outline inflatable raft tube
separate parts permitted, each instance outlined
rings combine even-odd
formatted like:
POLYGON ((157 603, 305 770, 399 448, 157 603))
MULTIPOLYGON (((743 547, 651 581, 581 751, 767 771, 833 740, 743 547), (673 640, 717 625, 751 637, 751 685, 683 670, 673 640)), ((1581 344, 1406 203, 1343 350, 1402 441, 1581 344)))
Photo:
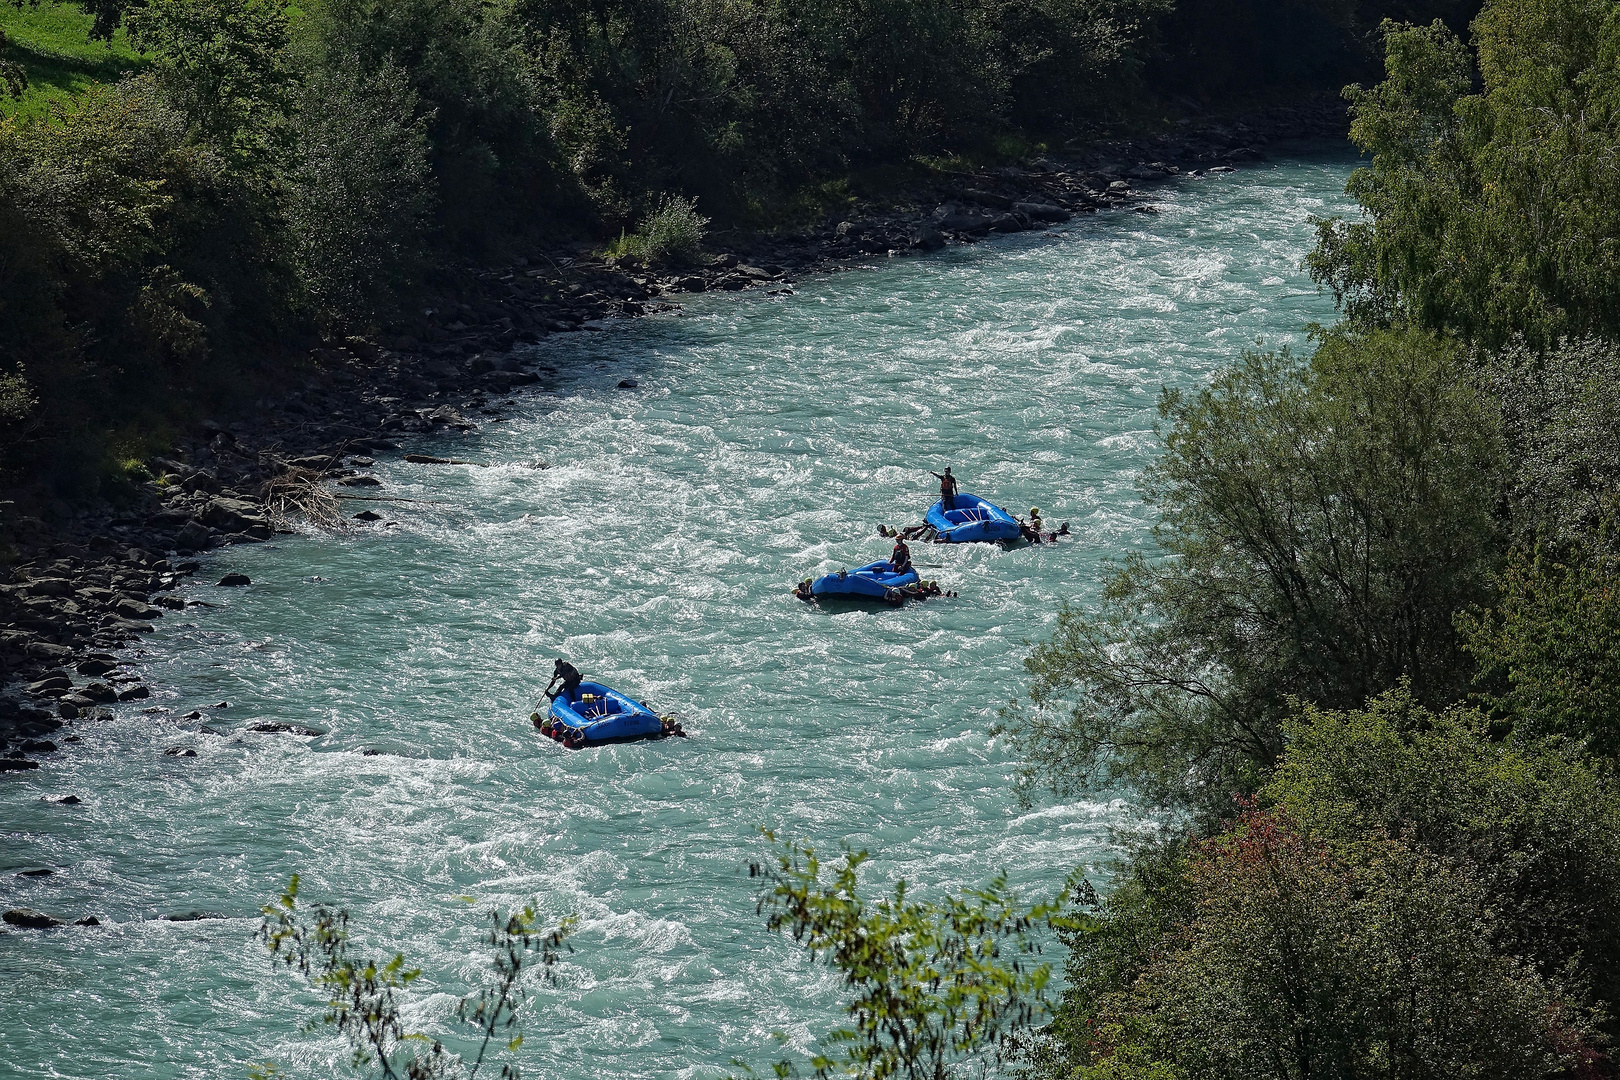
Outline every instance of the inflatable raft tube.
POLYGON ((581 682, 571 701, 561 694, 552 700, 549 712, 550 723, 553 729, 561 728, 567 735, 564 741, 572 745, 585 746, 661 737, 670 732, 663 720, 649 708, 604 685, 591 682, 581 682))
POLYGON ((944 510, 942 501, 934 504, 928 511, 925 519, 936 531, 935 543, 993 542, 1019 539, 1021 535, 1017 520, 1004 510, 977 496, 960 491, 954 498, 952 510, 944 510))
POLYGON ((814 580, 810 589, 812 596, 867 598, 885 600, 892 600, 892 591, 920 584, 920 577, 914 568, 909 568, 903 573, 894 573, 890 562, 883 560, 856 569, 823 576, 814 580))

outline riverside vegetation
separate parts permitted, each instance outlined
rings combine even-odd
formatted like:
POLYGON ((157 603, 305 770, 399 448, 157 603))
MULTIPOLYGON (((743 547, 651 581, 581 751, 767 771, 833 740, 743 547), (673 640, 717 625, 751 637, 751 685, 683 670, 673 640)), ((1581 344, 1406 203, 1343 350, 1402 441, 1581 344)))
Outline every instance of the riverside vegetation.
POLYGON ((1143 494, 1159 510, 1158 553, 1120 566, 1099 609, 1070 611, 1030 659, 1031 695, 1002 721, 1029 761, 1026 792, 1126 790, 1143 814, 1107 896, 1082 903, 1068 929, 1067 983, 1052 1020, 1026 1043, 1026 1071, 1036 1077, 1598 1077, 1612 1074, 1620 805, 1614 782, 1616 655, 1615 501, 1617 424, 1612 182, 1620 13, 1614 4, 1492 0, 1473 23, 1470 44, 1443 26, 1387 25, 1386 79, 1370 89, 1351 88, 1352 137, 1371 157, 1348 188, 1366 212, 1359 221, 1322 220, 1310 268, 1344 312, 1310 356, 1252 355, 1197 395, 1166 394, 1161 403, 1163 455, 1143 476, 1143 494))
MULTIPOLYGON (((1445 25, 1387 24, 1384 81, 1352 92, 1353 136, 1372 159, 1351 183, 1365 219, 1322 222, 1312 270, 1344 311, 1308 355, 1250 354, 1201 393, 1163 396, 1161 459, 1143 475, 1143 493, 1159 512, 1159 553, 1120 565, 1098 610, 1072 610, 1030 658, 1031 691, 1001 725, 1029 762, 1023 794, 1125 792, 1142 814, 1106 891, 1066 890, 1067 910, 1021 908, 994 883, 980 896, 915 906, 903 892, 873 908, 858 900, 855 855, 824 884, 813 854, 789 846, 765 872, 762 912, 844 973, 855 995, 842 1055, 812 1062, 816 1071, 935 1077, 989 1050, 1033 1077, 1148 1080, 1206 1078, 1610 1076, 1620 885, 1620 805, 1613 778, 1620 583, 1613 518, 1617 482, 1612 180, 1620 11, 1606 0, 1492 0, 1463 39, 1445 25), (1041 1023, 1045 970, 1027 959, 1044 927, 1069 945, 1063 992, 1041 1023)), ((390 999, 404 962, 359 967, 366 1001, 390 999)), ((356 976, 324 914, 333 963, 315 968, 348 989, 356 976)))
MULTIPOLYGON (((705 218, 724 230, 787 230, 847 211, 854 192, 889 198, 904 181, 1028 154, 1049 142, 1094 137, 1111 124, 1152 124, 1192 102, 1289 98, 1354 78, 1366 61, 1368 37, 1387 7, 1370 1, 1231 0, 1215 5, 1158 0, 699 2, 692 0, 425 2, 234 0, 92 0, 81 7, 48 0, 6 0, 3 27, 0 149, 0 467, 53 493, 117 493, 123 463, 160 452, 197 417, 237 408, 305 371, 314 345, 382 331, 387 343, 424 341, 476 287, 465 267, 534 259, 536 251, 574 241, 674 263, 694 255, 705 218)), ((1437 0, 1433 10, 1462 23, 1467 5, 1437 0)))

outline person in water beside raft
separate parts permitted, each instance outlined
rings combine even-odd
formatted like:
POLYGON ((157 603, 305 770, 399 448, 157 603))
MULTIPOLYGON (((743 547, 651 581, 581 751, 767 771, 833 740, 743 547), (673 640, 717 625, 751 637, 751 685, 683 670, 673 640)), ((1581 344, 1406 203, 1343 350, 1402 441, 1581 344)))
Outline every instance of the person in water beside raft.
POLYGON ((949 511, 955 509, 955 500, 958 490, 957 481, 952 474, 951 468, 947 465, 943 474, 929 472, 940 480, 941 506, 942 510, 949 511))
POLYGON ((564 700, 571 703, 576 700, 582 677, 578 669, 561 658, 556 658, 554 665, 554 673, 545 693, 547 697, 553 699, 560 694, 564 696, 564 700), (553 687, 561 680, 561 687, 554 694, 553 687))
POLYGON ((1063 522, 1058 530, 1051 532, 1043 531, 1043 523, 1038 507, 1031 507, 1030 512, 1030 520, 1027 524, 1020 518, 1018 522, 1021 533, 1024 539, 1033 544, 1057 542, 1059 537, 1071 535, 1068 522, 1063 522))
POLYGON ((1020 518, 1019 523, 1020 531, 1024 538, 1031 543, 1036 544, 1042 543, 1045 539, 1042 529, 1043 524, 1038 507, 1032 507, 1029 512, 1030 520, 1027 525, 1020 518))

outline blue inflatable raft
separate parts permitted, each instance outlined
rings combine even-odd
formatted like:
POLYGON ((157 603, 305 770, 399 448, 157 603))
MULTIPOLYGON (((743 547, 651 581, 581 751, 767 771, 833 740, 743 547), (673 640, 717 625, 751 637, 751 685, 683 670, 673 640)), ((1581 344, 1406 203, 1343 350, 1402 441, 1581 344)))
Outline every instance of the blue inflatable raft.
POLYGON ((852 571, 842 571, 815 579, 810 586, 810 595, 818 597, 861 597, 877 599, 893 599, 893 590, 919 585, 920 577, 914 568, 909 568, 903 573, 894 573, 890 562, 884 560, 864 566, 852 571))
POLYGON ((928 510, 925 521, 937 531, 936 542, 954 543, 1017 540, 1022 534, 1015 518, 1000 508, 977 496, 960 491, 953 499, 953 510, 943 510, 943 502, 937 502, 928 510))
POLYGON ((571 744, 589 745, 637 740, 667 734, 666 726, 660 717, 649 708, 604 685, 582 681, 571 701, 561 694, 552 700, 549 715, 553 730, 562 728, 571 744))

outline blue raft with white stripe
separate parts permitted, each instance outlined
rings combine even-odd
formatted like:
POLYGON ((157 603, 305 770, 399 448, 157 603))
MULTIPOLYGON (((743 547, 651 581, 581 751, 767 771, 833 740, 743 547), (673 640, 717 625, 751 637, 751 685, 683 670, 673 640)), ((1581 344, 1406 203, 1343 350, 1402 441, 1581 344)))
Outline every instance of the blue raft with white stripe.
POLYGON ((918 585, 921 579, 914 568, 909 567, 902 573, 895 573, 891 563, 885 559, 853 570, 844 570, 815 579, 810 588, 811 595, 817 597, 867 598, 893 601, 899 595, 898 590, 918 585))
POLYGON ((946 543, 988 542, 1016 540, 1022 536, 1017 520, 1001 508, 978 496, 961 491, 954 497, 952 510, 944 510, 943 501, 937 502, 927 511, 925 521, 936 530, 935 542, 946 543))
POLYGON ((551 701, 550 716, 552 723, 577 734, 575 738, 584 745, 630 741, 661 736, 667 732, 663 720, 649 708, 602 684, 581 681, 572 699, 560 693, 551 701))

